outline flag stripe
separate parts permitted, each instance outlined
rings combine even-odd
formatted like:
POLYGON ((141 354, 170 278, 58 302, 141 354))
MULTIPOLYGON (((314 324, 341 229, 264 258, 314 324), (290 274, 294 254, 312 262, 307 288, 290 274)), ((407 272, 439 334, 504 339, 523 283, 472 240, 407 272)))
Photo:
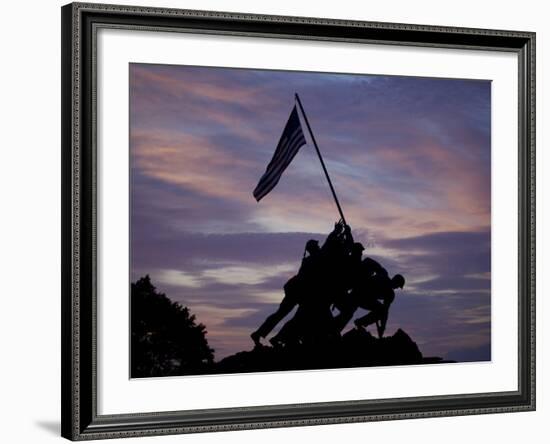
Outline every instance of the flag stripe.
MULTIPOLYGON (((277 174, 272 177, 261 186, 263 187, 258 188, 255 192, 258 198, 259 196, 263 197, 273 189, 280 179, 282 175, 282 171, 281 170, 281 174, 277 174)), ((283 170, 287 167, 290 162, 286 164, 281 166, 281 169, 283 170)))
MULTIPOLYGON (((259 200, 265 196, 267 194, 276 186, 280 179, 282 175, 282 173, 277 175, 276 175, 267 183, 260 189, 256 190, 256 192, 255 192, 257 200, 259 200)), ((285 169, 286 167, 288 165, 285 165, 285 169)))
POLYGON ((290 140, 286 137, 282 136, 273 158, 270 162, 267 167, 266 172, 276 165, 287 152, 287 148, 295 138, 298 135, 303 135, 300 128, 296 128, 290 136, 290 140))
POLYGON ((253 192, 255 198, 258 202, 273 189, 277 184, 284 171, 292 161, 301 146, 307 143, 306 142, 300 123, 296 107, 294 106, 282 134, 274 154, 265 171, 253 192))
POLYGON ((257 188, 258 192, 269 185, 274 178, 280 177, 282 173, 288 166, 291 162, 301 146, 306 143, 303 134, 297 130, 294 136, 290 141, 285 144, 289 146, 287 150, 285 146, 285 154, 280 158, 275 166, 274 166, 263 175, 257 188))
MULTIPOLYGON (((297 153, 300 147, 305 144, 305 140, 302 135, 297 135, 293 145, 287 152, 281 160, 277 163, 275 167, 265 173, 262 177, 255 191, 255 194, 263 196, 273 189, 279 180, 282 174, 291 162, 297 153)), ((256 196, 258 200, 259 196, 256 196)))
MULTIPOLYGON (((256 199, 259 200, 265 196, 267 194, 276 186, 280 179, 282 175, 282 173, 277 175, 276 175, 267 183, 260 189, 257 189, 255 192, 256 199)), ((286 169, 286 164, 285 167, 286 169)))

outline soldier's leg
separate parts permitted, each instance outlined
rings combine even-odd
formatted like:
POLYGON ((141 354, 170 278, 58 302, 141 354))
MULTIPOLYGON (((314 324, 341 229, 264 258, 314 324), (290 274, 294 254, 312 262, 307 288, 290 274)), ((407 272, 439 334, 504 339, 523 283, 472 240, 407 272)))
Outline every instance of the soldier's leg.
POLYGON ((354 300, 348 295, 341 303, 335 304, 337 309, 339 310, 339 314, 334 317, 334 325, 338 332, 342 331, 353 316, 358 307, 354 300))
POLYGON ((288 345, 299 340, 300 336, 299 332, 300 322, 299 315, 297 318, 296 314, 293 318, 286 322, 277 334, 270 339, 271 344, 275 346, 283 344, 288 345))
POLYGON ((365 309, 370 310, 368 314, 355 320, 354 322, 356 326, 361 327, 365 327, 376 322, 376 321, 380 319, 383 313, 383 304, 376 300, 369 300, 361 304, 361 308, 365 309))
POLYGON ((293 297, 285 295, 277 310, 266 318, 262 325, 251 335, 265 338, 275 327, 280 321, 290 313, 297 303, 293 297))

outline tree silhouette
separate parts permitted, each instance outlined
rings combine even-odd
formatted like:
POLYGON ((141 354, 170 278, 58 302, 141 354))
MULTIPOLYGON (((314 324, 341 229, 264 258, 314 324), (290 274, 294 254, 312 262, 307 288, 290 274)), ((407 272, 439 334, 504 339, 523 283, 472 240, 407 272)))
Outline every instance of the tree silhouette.
POLYGON ((135 378, 144 377, 167 376, 207 373, 213 365, 213 350, 207 344, 205 325, 195 323, 195 316, 190 314, 188 308, 170 300, 165 294, 158 292, 151 282, 150 277, 147 275, 131 285, 131 377, 135 378))

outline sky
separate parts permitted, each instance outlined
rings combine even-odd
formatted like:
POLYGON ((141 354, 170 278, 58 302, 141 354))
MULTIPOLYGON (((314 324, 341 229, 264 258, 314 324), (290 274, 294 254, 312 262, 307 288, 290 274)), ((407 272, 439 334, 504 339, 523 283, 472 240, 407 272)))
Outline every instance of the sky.
MULTIPOLYGON (((207 338, 217 360, 253 346, 250 335, 281 302, 285 282, 298 270, 307 239, 323 240, 340 218, 304 121, 302 125, 307 141, 284 173, 277 187, 258 203, 251 194, 273 154, 298 92, 355 241, 365 244, 364 255, 376 259, 392 274, 405 275, 406 288, 398 290, 388 318, 386 334, 391 335, 400 327, 417 343, 423 355, 462 361, 491 360, 490 200, 491 194, 491 81, 370 75, 299 72, 164 65, 130 64, 131 278, 133 282, 148 273, 157 289, 186 307, 207 327, 207 338)), ((355 317, 365 314, 360 308, 355 317)))

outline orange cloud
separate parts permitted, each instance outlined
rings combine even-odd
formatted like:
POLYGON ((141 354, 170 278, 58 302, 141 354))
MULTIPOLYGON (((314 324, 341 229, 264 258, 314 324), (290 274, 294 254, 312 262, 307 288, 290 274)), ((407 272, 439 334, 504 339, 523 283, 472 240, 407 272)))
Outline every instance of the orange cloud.
POLYGON ((132 83, 136 86, 147 86, 154 85, 155 89, 163 91, 179 99, 188 98, 204 98, 233 105, 252 105, 257 104, 258 100, 270 101, 269 96, 262 97, 262 88, 241 85, 234 82, 230 83, 225 79, 225 83, 218 81, 215 71, 208 73, 204 70, 200 71, 199 75, 193 71, 193 67, 187 70, 180 70, 176 72, 166 72, 161 64, 156 71, 154 65, 133 65, 131 69, 132 83))
POLYGON ((238 172, 251 168, 253 164, 246 159, 234 156, 201 137, 183 133, 175 133, 144 131, 133 131, 131 138, 131 149, 135 164, 144 174, 167 183, 184 186, 189 189, 197 191, 209 196, 238 200, 244 200, 244 195, 238 172))

